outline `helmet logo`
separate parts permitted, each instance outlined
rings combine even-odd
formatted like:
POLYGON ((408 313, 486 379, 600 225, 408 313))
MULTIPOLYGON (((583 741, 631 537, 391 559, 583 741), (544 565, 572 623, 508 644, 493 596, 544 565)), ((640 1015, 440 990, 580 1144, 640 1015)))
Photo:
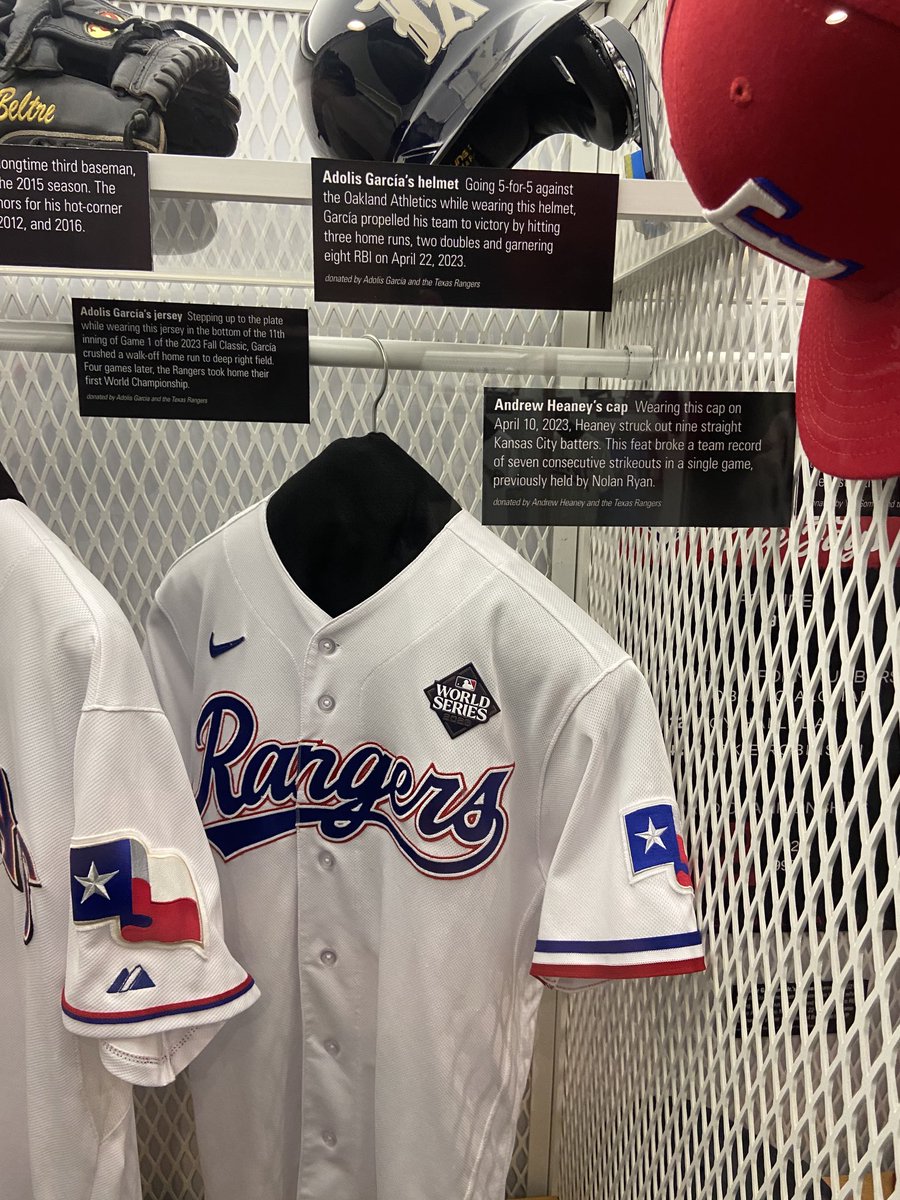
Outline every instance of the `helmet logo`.
POLYGON ((472 27, 489 9, 475 0, 359 0, 354 9, 362 13, 368 13, 380 6, 393 18, 394 28, 398 35, 409 39, 422 53, 426 63, 432 63, 440 51, 446 49, 458 34, 472 27))

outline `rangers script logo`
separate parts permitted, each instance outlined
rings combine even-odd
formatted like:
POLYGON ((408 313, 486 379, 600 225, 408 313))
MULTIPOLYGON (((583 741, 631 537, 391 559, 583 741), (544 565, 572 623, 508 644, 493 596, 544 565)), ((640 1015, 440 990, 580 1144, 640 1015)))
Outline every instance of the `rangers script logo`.
POLYGON ((327 841, 347 842, 372 829, 381 829, 416 870, 435 878, 462 878, 485 868, 501 852, 509 823, 502 796, 515 768, 513 764, 486 769, 471 787, 460 773, 442 773, 431 764, 419 777, 408 760, 371 741, 355 747, 345 754, 318 739, 293 742, 257 740, 258 720, 248 700, 229 692, 213 693, 203 705, 197 722, 196 745, 202 757, 196 798, 209 840, 225 861, 311 826, 327 841))

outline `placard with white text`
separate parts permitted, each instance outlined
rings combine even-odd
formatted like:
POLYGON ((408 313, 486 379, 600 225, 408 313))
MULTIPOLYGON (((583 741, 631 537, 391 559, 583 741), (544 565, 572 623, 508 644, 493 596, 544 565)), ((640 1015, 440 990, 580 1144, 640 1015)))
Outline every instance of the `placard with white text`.
POLYGON ((310 420, 309 397, 308 319, 306 310, 155 302, 76 299, 72 300, 80 413, 86 416, 178 418, 304 423, 310 420))
POLYGON ((772 527, 790 524, 795 430, 793 393, 679 392, 491 388, 485 389, 483 523, 516 525, 772 527))
POLYGON ((316 300, 446 306, 538 308, 608 311, 611 304, 618 196, 618 176, 598 174, 417 166, 324 160, 312 160, 315 291, 316 300))
POLYGON ((0 148, 0 264, 9 265, 152 271, 147 153, 134 151, 4 146, 0 148))

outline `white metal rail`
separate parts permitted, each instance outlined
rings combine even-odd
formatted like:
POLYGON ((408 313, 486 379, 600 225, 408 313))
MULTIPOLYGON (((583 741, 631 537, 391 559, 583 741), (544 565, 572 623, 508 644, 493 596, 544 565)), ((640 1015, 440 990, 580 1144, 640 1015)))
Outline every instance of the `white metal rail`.
MULTIPOLYGON (((311 168, 308 162, 208 158, 197 156, 151 155, 149 159, 150 188, 154 195, 216 200, 311 205, 311 168)), ((701 221, 702 217, 699 205, 685 182, 676 180, 639 180, 622 178, 620 182, 618 216, 620 220, 651 218, 667 221, 701 221)))
MULTIPOLYGON (((468 343, 384 339, 382 343, 387 367, 393 370, 468 372, 551 377, 564 376, 642 380, 649 378, 655 365, 653 349, 647 346, 625 347, 621 349, 585 349, 577 347, 487 345, 468 343)), ((0 324, 0 351, 70 353, 74 351, 74 333, 72 323, 4 320, 0 324)), ((366 337, 310 336, 310 365, 356 368, 374 368, 384 365, 378 346, 366 337)))

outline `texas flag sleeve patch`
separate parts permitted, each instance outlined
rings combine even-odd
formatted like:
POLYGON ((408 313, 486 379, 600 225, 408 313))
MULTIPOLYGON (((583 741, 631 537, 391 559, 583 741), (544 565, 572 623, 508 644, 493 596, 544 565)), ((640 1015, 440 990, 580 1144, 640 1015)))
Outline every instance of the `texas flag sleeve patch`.
POLYGON ((703 942, 695 914, 691 869, 676 808, 670 800, 643 801, 607 815, 606 823, 596 838, 573 838, 553 860, 544 897, 531 974, 546 982, 552 980, 583 981, 686 974, 705 970, 703 942))
POLYGON ((111 922, 114 935, 129 943, 156 943, 174 945, 185 943, 203 944, 202 923, 195 885, 186 861, 177 854, 151 854, 136 837, 120 837, 113 840, 72 847, 70 851, 70 877, 73 920, 77 926, 111 922))
POLYGON ((663 872, 682 889, 693 890, 690 867, 684 843, 677 827, 673 805, 666 803, 639 806, 623 813, 625 837, 630 870, 633 880, 651 872, 663 872))

